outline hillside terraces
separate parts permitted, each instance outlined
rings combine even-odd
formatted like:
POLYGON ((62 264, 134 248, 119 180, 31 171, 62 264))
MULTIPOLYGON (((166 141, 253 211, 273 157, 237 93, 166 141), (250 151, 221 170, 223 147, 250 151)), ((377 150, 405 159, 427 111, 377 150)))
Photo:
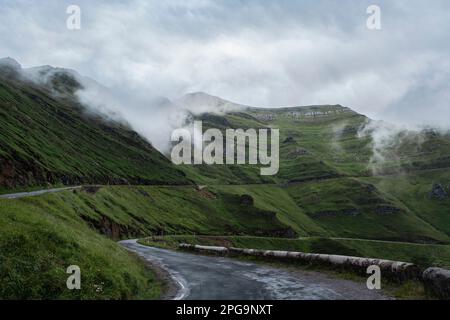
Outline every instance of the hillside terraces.
POLYGON ((338 115, 342 113, 354 113, 352 110, 341 106, 313 106, 309 107, 304 107, 282 108, 275 110, 271 109, 267 110, 252 108, 248 109, 250 113, 254 114, 255 118, 261 121, 268 122, 274 121, 281 118, 286 118, 294 120, 299 120, 311 118, 327 117, 328 116, 338 115))

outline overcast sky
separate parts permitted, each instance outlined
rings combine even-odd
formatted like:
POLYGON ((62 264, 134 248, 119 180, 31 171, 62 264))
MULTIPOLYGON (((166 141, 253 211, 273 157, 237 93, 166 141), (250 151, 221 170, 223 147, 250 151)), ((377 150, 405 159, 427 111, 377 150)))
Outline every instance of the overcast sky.
POLYGON ((0 0, 0 56, 11 56, 27 67, 46 64, 74 69, 125 95, 139 96, 142 101, 151 96, 165 96, 173 99, 187 92, 204 91, 238 103, 257 106, 284 106, 318 104, 342 104, 374 118, 413 123, 450 125, 450 0, 418 1, 374 1, 347 0, 319 1, 185 0, 163 1, 134 0, 124 1, 0 0), (79 5, 82 13, 82 30, 71 31, 66 28, 66 7, 71 4, 79 5), (367 7, 374 3, 381 7, 382 30, 367 30, 367 7))

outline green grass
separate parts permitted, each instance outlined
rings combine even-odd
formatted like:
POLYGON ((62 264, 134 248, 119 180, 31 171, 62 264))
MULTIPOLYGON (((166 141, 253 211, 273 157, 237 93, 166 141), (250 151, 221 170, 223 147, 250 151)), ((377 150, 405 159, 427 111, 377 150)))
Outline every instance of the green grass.
MULTIPOLYGON (((405 205, 404 200, 385 190, 363 179, 347 178, 339 178, 320 181, 311 181, 287 186, 269 185, 210 186, 210 190, 219 190, 231 193, 252 195, 255 200, 255 206, 276 212, 279 220, 290 226, 301 236, 327 236, 401 241, 425 243, 449 243, 450 239, 442 229, 425 221, 418 212, 405 205)), ((447 211, 442 211, 440 215, 445 216, 447 211)), ((424 187, 424 196, 426 191, 424 187)))
POLYGON ((444 199, 437 199, 429 198, 433 183, 439 183, 446 188, 449 184, 450 178, 450 170, 433 170, 425 172, 417 172, 414 174, 407 174, 392 176, 379 177, 367 179, 385 193, 389 194, 397 199, 406 207, 423 221, 442 233, 450 237, 450 198, 444 199))
POLYGON ((49 195, 18 201, 0 200, 0 298, 5 299, 157 299, 161 295, 163 284, 156 280, 154 273, 144 266, 142 262, 120 247, 114 242, 100 235, 86 224, 73 210, 70 204, 66 202, 64 197, 49 195), (81 290, 68 290, 66 286, 67 277, 66 270, 69 265, 78 265, 81 270, 81 290))
POLYGON ((243 185, 241 186, 211 186, 210 190, 217 190, 230 193, 239 194, 250 194, 255 200, 255 205, 260 208, 276 212, 279 220, 293 228, 300 236, 312 235, 325 236, 330 234, 318 225, 309 217, 305 213, 295 202, 293 198, 289 194, 286 189, 275 185, 243 185))
POLYGON ((414 211, 402 201, 394 197, 391 193, 379 188, 375 185, 356 178, 341 178, 289 186, 287 190, 299 207, 320 226, 334 236, 356 238, 393 240, 415 242, 449 242, 448 235, 426 222, 414 211))

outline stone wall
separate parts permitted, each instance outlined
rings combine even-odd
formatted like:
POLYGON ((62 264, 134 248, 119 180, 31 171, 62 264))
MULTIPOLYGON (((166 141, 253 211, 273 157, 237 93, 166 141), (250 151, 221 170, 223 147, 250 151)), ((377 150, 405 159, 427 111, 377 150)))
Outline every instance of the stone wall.
POLYGON ((433 268, 429 268, 424 271, 423 276, 423 281, 425 289, 427 292, 438 297, 442 299, 450 300, 450 270, 443 269, 439 268, 433 268))
POLYGON ((419 267, 411 263, 387 260, 337 255, 320 254, 284 251, 279 251, 220 247, 204 246, 185 244, 180 244, 179 247, 183 249, 192 250, 209 254, 224 255, 230 254, 269 257, 275 259, 297 261, 303 263, 321 265, 326 265, 343 270, 366 274, 367 267, 373 265, 379 266, 383 276, 399 281, 412 280, 419 280, 423 282, 425 288, 428 293, 441 299, 450 299, 450 270, 438 268, 428 268, 422 273, 419 267))

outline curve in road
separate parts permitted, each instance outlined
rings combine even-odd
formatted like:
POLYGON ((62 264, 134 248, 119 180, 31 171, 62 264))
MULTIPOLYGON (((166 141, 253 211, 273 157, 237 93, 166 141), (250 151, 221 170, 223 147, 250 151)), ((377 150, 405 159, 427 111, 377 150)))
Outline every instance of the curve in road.
POLYGON ((212 300, 336 300, 356 299, 371 300, 390 299, 381 292, 369 290, 364 283, 358 283, 352 281, 332 278, 322 273, 306 271, 290 271, 262 265, 221 257, 205 256, 150 247, 138 244, 136 240, 126 240, 119 243, 125 247, 153 264, 166 270, 178 285, 179 291, 175 299, 212 300))

